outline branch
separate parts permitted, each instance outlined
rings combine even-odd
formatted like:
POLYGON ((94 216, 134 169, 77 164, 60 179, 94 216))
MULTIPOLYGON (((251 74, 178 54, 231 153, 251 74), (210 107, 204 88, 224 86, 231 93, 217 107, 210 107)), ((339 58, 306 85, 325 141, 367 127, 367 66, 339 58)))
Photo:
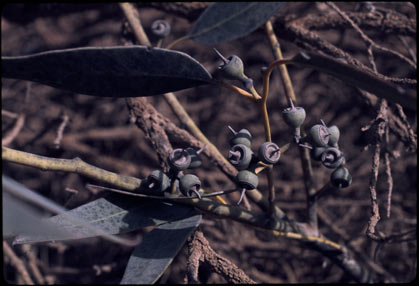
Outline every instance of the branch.
POLYGON ((41 156, 21 151, 19 151, 2 146, 2 159, 7 161, 41 169, 45 171, 60 171, 76 173, 103 182, 111 184, 116 187, 132 191, 140 187, 141 180, 137 178, 121 175, 98 168, 83 161, 77 157, 73 159, 59 159, 41 156))

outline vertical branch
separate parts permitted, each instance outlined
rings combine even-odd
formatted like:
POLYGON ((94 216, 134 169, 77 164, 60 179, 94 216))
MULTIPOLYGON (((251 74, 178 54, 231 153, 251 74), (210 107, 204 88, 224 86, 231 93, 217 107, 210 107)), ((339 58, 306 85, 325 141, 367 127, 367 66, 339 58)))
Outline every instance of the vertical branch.
MULTIPOLYGON (((307 212, 309 224, 317 231, 317 214, 316 207, 317 209, 316 197, 315 195, 316 191, 313 185, 313 175, 310 156, 308 149, 299 147, 299 150, 301 163, 303 170, 304 182, 307 195, 307 212)), ((287 101, 296 102, 296 98, 291 80, 287 70, 285 64, 280 64, 280 74, 284 87, 285 93, 288 99, 287 101)), ((268 20, 265 26, 266 32, 272 47, 274 55, 277 61, 284 60, 282 54, 278 40, 273 29, 272 22, 268 20)), ((264 88, 267 86, 265 84, 264 88)))
MULTIPOLYGON (((296 98, 291 80, 287 69, 286 65, 280 65, 279 68, 281 76, 281 80, 283 84, 284 90, 285 93, 288 98, 294 102, 296 102, 296 98)), ((267 21, 265 25, 265 29, 272 47, 274 55, 277 60, 279 59, 283 59, 283 57, 279 42, 275 34, 273 28, 272 23, 271 21, 267 21)))

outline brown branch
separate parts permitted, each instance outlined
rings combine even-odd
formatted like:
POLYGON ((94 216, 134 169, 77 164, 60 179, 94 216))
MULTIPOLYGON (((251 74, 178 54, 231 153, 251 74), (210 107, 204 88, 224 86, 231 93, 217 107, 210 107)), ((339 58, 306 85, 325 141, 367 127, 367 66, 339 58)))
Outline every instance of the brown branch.
POLYGON ((375 228, 380 219, 379 208, 377 197, 376 188, 378 177, 380 158, 381 145, 380 144, 385 131, 387 119, 387 104, 385 100, 382 100, 380 104, 380 108, 377 116, 373 124, 373 128, 372 133, 373 136, 372 141, 372 150, 373 154, 372 161, 372 169, 370 179, 369 189, 371 201, 372 213, 368 223, 368 227, 366 232, 368 236, 372 239, 376 240, 381 238, 376 234, 375 228))
MULTIPOLYGON (((369 45, 368 49, 369 53, 372 57, 372 47, 374 47, 379 50, 390 53, 391 54, 406 62, 414 68, 412 69, 416 69, 416 64, 412 61, 400 53, 391 49, 379 45, 369 38, 352 19, 343 11, 338 8, 337 5, 332 2, 327 2, 327 6, 328 5, 334 9, 339 15, 349 23, 350 23, 351 27, 355 29, 365 42, 369 45)), ((374 68, 373 70, 377 72, 374 63, 374 68)))
MULTIPOLYGON (((416 37, 416 19, 410 19, 393 14, 389 14, 385 17, 379 13, 351 12, 346 12, 350 19, 362 29, 368 29, 376 31, 378 30, 383 33, 388 34, 392 34, 403 35, 412 37, 416 37)), ((349 23, 336 14, 330 14, 328 15, 322 15, 322 17, 315 15, 310 15, 302 19, 302 25, 309 30, 343 30, 351 27, 350 23, 349 23)))
POLYGON ((305 28, 294 24, 287 24, 279 20, 275 22, 274 27, 281 36, 281 38, 285 39, 305 49, 316 51, 321 51, 330 56, 346 60, 349 64, 354 65, 366 71, 373 73, 381 79, 395 83, 400 83, 407 84, 411 86, 416 86, 417 82, 416 79, 402 78, 396 78, 390 77, 377 73, 346 52, 327 41, 323 39, 317 34, 311 31, 306 30, 305 28))
POLYGON ((64 130, 67 125, 69 121, 69 117, 67 114, 63 114, 62 117, 62 121, 57 130, 57 135, 54 141, 55 148, 58 149, 60 148, 60 146, 63 136, 64 130))
POLYGON ((31 278, 22 260, 18 257, 17 256, 12 249, 7 243, 6 241, 3 241, 3 248, 5 255, 10 261, 11 264, 15 267, 17 271, 21 276, 23 280, 24 284, 34 285, 34 283, 31 278))
POLYGON ((201 260, 206 263, 210 266, 211 270, 220 275, 229 283, 240 284, 256 284, 256 282, 249 277, 244 271, 239 268, 233 263, 227 259, 216 253, 211 247, 201 231, 197 230, 193 235, 191 239, 191 248, 195 250, 196 254, 200 256, 201 260))
POLYGON ((25 121, 25 114, 19 114, 15 123, 14 127, 8 132, 7 133, 3 139, 2 137, 2 145, 5 146, 6 146, 12 143, 14 139, 15 139, 22 129, 24 125, 25 121))
POLYGON ((157 112, 154 107, 149 104, 146 98, 142 97, 140 98, 127 98, 126 100, 131 116, 134 116, 135 118, 136 125, 145 132, 147 139, 150 141, 157 153, 159 161, 163 171, 167 172, 169 170, 169 166, 167 160, 169 154, 173 149, 168 138, 163 126, 162 126, 157 118, 157 112))

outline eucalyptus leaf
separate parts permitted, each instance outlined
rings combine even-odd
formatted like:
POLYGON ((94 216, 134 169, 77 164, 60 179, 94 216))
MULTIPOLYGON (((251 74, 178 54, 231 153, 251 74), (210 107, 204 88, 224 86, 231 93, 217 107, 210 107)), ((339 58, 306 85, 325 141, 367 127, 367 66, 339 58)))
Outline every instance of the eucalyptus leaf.
POLYGON ((62 235, 68 235, 68 233, 64 233, 58 226, 45 220, 45 216, 38 210, 23 201, 12 196, 3 191, 2 196, 3 206, 2 210, 3 214, 3 238, 15 236, 21 234, 36 236, 37 235, 57 235, 58 232, 62 235))
MULTIPOLYGON (((171 204, 155 200, 138 199, 118 194, 111 194, 106 197, 101 198, 83 205, 68 212, 70 214, 84 221, 108 234, 117 234, 131 231, 149 226, 153 226, 163 224, 169 221, 182 219, 186 217, 190 211, 190 207, 171 204)), ((76 225, 61 214, 48 219, 47 221, 54 224, 65 231, 65 235, 59 233, 54 235, 49 234, 25 236, 23 235, 19 236, 15 239, 14 244, 41 242, 63 240, 87 238, 99 235, 83 225, 76 225)))
POLYGON ((93 47, 56 50, 26 56, 8 57, 2 57, 2 77, 27 80, 36 82, 77 93, 105 97, 128 97, 151 96, 198 86, 210 83, 211 75, 200 63, 185 53, 157 48, 148 48, 144 46, 118 46, 116 47, 93 47))
POLYGON ((205 44, 218 44, 227 41, 235 40, 248 34, 255 30, 262 25, 282 7, 287 2, 217 2, 208 7, 201 15, 188 35, 189 38, 197 42, 205 44))
POLYGON ((121 284, 151 284, 156 282, 161 276, 173 260, 184 244, 187 239, 198 226, 201 220, 201 215, 191 209, 192 216, 185 219, 172 222, 159 226, 154 229, 144 237, 143 241, 135 248, 129 260, 122 279, 121 284))

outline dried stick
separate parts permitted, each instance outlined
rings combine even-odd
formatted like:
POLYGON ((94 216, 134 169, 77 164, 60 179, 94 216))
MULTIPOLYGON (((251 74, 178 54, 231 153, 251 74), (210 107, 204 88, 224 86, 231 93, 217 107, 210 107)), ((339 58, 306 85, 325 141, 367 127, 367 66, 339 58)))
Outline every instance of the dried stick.
MULTIPOLYGON (((200 259, 207 263, 211 268, 211 270, 222 276, 228 283, 241 284, 256 284, 256 282, 249 277, 246 273, 229 260, 218 254, 213 250, 206 239, 201 231, 197 230, 193 235, 190 242, 190 248, 194 249, 196 256, 203 257, 200 259)), ((194 257, 195 260, 198 260, 197 257, 194 257)))
POLYGON ((21 151, 14 150, 3 146, 2 149, 2 159, 7 161, 37 168, 44 170, 71 172, 80 174, 88 177, 94 179, 111 184, 116 187, 128 190, 134 190, 140 187, 141 180, 137 178, 121 175, 98 168, 83 161, 77 157, 73 159, 59 159, 41 156, 21 151))
POLYGON ((10 263, 15 267, 17 271, 21 276, 23 280, 24 284, 34 285, 34 283, 31 278, 22 260, 16 256, 16 255, 12 249, 7 243, 6 241, 3 241, 3 249, 5 253, 6 256, 10 259, 10 263))
POLYGON ((58 149, 60 148, 60 144, 63 137, 64 130, 67 125, 69 121, 69 117, 67 114, 63 114, 62 119, 62 121, 57 131, 57 135, 54 141, 55 148, 58 149))
POLYGON ((24 125, 25 121, 25 114, 19 114, 15 123, 14 127, 6 134, 4 138, 2 138, 2 145, 5 146, 11 144, 20 132, 24 125))
POLYGON ((343 18, 350 23, 353 28, 361 35, 362 39, 366 42, 372 47, 374 47, 379 50, 390 53, 391 54, 408 63, 412 68, 416 69, 417 67, 415 63, 411 60, 400 53, 391 49, 384 47, 381 46, 377 44, 366 35, 354 22, 346 13, 341 10, 332 2, 327 2, 327 6, 328 5, 332 8, 343 18))

